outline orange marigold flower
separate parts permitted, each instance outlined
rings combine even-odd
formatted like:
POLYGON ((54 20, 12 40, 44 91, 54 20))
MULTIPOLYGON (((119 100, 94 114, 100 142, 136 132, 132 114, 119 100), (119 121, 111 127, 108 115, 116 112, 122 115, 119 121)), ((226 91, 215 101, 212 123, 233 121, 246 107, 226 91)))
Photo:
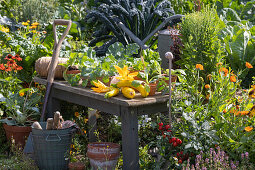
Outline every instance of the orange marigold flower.
POLYGON ((232 82, 236 82, 237 80, 236 81, 236 77, 237 76, 233 75, 231 76, 230 77, 230 81, 232 82))
POLYGON ((220 62, 216 64, 217 68, 218 66, 223 64, 224 63, 220 62))
POLYGON ((224 114, 227 112, 225 108, 223 111, 224 114))
POLYGON ((253 127, 249 126, 247 126, 246 128, 245 126, 245 131, 249 132, 253 130, 253 127))
POLYGON ((249 111, 238 111, 238 112, 234 114, 237 116, 244 116, 249 114, 249 111))
POLYGON ((20 92, 19 94, 22 98, 25 94, 24 92, 20 92))
POLYGON ((196 64, 196 69, 204 70, 203 65, 199 64, 196 64))
POLYGON ((37 22, 35 22, 30 25, 34 26, 38 26, 40 24, 37 22))
POLYGON ((207 100, 209 100, 210 96, 210 94, 207 94, 206 97, 207 100))
POLYGON ((248 68, 253 68, 253 66, 248 62, 246 62, 245 66, 248 68))
POLYGON ((82 129, 83 133, 86 134, 86 130, 82 129))
POLYGON ((29 27, 31 28, 29 29, 34 29, 38 27, 34 25, 29 27))
POLYGON ((77 112, 74 113, 76 117, 79 117, 79 113, 77 112))
POLYGON ((224 71, 224 76, 227 76, 228 72, 228 69, 227 69, 223 67, 224 68, 220 68, 219 71, 220 75, 222 71, 223 73, 224 71))
POLYGON ((209 89, 210 87, 209 83, 208 85, 207 83, 205 86, 206 89, 209 89))
POLYGON ((27 26, 29 24, 26 22, 22 22, 22 25, 27 26))

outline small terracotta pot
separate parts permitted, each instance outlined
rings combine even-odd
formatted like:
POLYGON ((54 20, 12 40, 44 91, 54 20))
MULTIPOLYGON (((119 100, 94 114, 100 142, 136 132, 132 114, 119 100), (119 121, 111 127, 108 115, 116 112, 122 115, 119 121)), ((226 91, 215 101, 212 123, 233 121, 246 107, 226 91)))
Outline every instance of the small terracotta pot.
POLYGON ((102 169, 104 170, 115 169, 115 167, 119 158, 120 154, 120 145, 115 143, 105 142, 96 142, 88 144, 87 153, 87 155, 90 160, 90 164, 93 169, 102 169))
POLYGON ((32 130, 31 126, 28 127, 24 126, 10 126, 6 124, 3 124, 4 129, 5 129, 7 140, 11 142, 12 137, 13 138, 15 142, 15 145, 17 145, 23 148, 24 148, 26 141, 29 135, 32 130))
POLYGON ((68 70, 67 69, 66 74, 77 74, 82 72, 79 70, 68 70))
POLYGON ((69 168, 69 170, 85 170, 85 165, 81 162, 69 162, 68 166, 69 168))
POLYGON ((155 83, 151 83, 149 84, 150 88, 149 96, 151 96, 155 95, 155 94, 157 90, 157 84, 155 83))

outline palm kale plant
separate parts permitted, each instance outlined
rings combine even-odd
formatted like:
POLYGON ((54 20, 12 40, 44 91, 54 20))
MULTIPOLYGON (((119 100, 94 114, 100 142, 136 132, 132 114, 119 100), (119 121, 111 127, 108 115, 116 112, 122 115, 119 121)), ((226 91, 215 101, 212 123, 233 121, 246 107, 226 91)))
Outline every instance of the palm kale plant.
MULTIPOLYGON (((95 46, 99 42, 104 41, 105 43, 101 46, 96 49, 98 55, 104 55, 110 45, 116 42, 120 42, 124 45, 130 44, 134 42, 121 28, 117 27, 120 22, 124 24, 131 32, 141 40, 148 36, 153 30, 167 18, 174 14, 174 10, 173 12, 170 1, 166 0, 104 0, 100 0, 94 4, 100 3, 100 5, 96 7, 92 7, 92 10, 87 13, 86 20, 94 25, 96 30, 93 35, 95 38, 90 42, 89 46, 95 46)), ((145 43, 150 46, 155 43, 155 39, 152 38, 145 43)))

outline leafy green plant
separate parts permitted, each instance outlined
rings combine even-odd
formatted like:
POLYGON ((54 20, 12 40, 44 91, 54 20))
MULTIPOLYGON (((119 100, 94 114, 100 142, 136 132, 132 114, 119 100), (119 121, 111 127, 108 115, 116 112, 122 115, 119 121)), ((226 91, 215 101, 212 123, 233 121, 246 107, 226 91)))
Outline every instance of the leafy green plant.
POLYGON ((6 96, 2 96, 4 95, 0 94, 0 100, 1 104, 5 106, 5 112, 7 116, 12 118, 10 121, 7 117, 7 119, 3 119, 0 121, 6 123, 9 125, 24 125, 37 116, 40 115, 40 111, 38 105, 41 100, 42 95, 38 92, 38 89, 34 88, 27 88, 21 90, 17 93, 12 94, 11 92, 6 96))
POLYGON ((245 63, 248 62, 252 64, 253 66, 255 63, 254 57, 255 47, 255 38, 254 40, 255 32, 255 26, 250 23, 249 21, 241 20, 237 13, 233 9, 225 8, 219 12, 220 19, 221 18, 224 22, 226 27, 222 29, 220 37, 223 41, 225 45, 227 62, 230 63, 231 68, 236 72, 238 72, 242 71, 242 74, 239 76, 243 81, 244 79, 248 73, 248 69, 246 69, 245 63))
MULTIPOLYGON (((95 24, 95 31, 93 35, 95 38, 90 42, 90 46, 95 46, 98 42, 103 42, 104 44, 96 49, 98 55, 104 55, 110 45, 116 42, 121 42, 125 46, 133 42, 127 34, 118 27, 118 23, 121 22, 135 35, 142 40, 146 37, 166 18, 175 13, 171 8, 171 3, 167 0, 158 0, 160 1, 152 0, 140 2, 138 1, 126 1, 128 0, 120 1, 115 1, 103 0, 98 2, 100 5, 93 8, 88 13, 86 17, 87 21, 95 24)), ((155 40, 153 38, 146 42, 150 46, 154 44, 155 40)))
MULTIPOLYGON (((218 36, 220 30, 221 24, 220 20, 217 15, 216 10, 208 6, 199 12, 195 12, 185 16, 185 20, 180 24, 181 28, 180 31, 182 44, 183 46, 181 49, 181 60, 177 61, 177 62, 181 67, 183 69, 191 70, 196 64, 200 63, 205 67, 205 71, 202 76, 205 82, 207 81, 205 76, 211 72, 215 71, 215 64, 219 62, 223 56, 223 51, 221 42, 218 36)), ((190 74, 187 71, 186 74, 190 74)))

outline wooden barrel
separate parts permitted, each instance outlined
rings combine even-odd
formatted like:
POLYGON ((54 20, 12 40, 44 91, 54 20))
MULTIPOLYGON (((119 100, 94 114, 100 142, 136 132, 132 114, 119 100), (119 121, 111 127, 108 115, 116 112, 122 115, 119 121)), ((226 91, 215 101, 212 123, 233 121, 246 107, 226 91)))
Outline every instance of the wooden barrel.
MULTIPOLYGON (((51 57, 42 57, 38 59, 35 63, 35 69, 37 73, 38 73, 40 77, 45 78, 47 78, 49 67, 51 61, 51 57)), ((58 60, 58 64, 56 68, 55 75, 54 77, 57 79, 63 79, 63 72, 64 72, 66 68, 64 66, 58 65, 61 63, 66 63, 68 59, 69 58, 59 58, 58 60)))

